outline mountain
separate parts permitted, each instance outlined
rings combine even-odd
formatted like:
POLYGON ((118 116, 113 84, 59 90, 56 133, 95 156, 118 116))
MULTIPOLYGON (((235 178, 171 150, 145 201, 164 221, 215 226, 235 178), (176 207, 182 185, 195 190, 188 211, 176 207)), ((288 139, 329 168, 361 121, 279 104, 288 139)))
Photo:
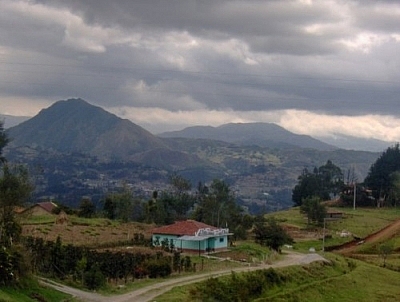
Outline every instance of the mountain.
POLYGON ((81 152, 101 157, 112 158, 128 159, 138 153, 147 151, 150 149, 169 149, 163 141, 144 129, 128 120, 122 119, 106 111, 99 107, 94 106, 81 99, 71 99, 64 101, 59 101, 48 108, 42 110, 34 117, 14 127, 8 129, 7 133, 12 140, 11 147, 16 146, 30 146, 53 150, 60 152, 81 152))
POLYGON ((326 151, 338 149, 338 148, 320 141, 309 136, 305 135, 298 135, 288 131, 278 125, 271 123, 232 123, 228 124, 225 124, 218 127, 204 126, 199 126, 189 127, 179 131, 165 132, 158 135, 159 137, 166 138, 181 138, 204 139, 217 140, 235 144, 249 146, 254 145, 262 147, 275 148, 290 148, 297 147, 311 149, 316 149, 322 151, 326 151))
POLYGON ((4 122, 4 127, 5 129, 10 128, 19 124, 29 119, 31 117, 23 116, 14 116, 10 115, 0 114, 0 120, 4 122))

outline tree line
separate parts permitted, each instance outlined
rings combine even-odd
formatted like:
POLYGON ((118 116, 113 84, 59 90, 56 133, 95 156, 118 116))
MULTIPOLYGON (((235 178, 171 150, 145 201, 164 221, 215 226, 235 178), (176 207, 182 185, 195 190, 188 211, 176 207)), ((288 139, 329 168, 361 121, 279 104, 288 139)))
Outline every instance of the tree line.
POLYGON ((29 253, 29 265, 32 273, 38 274, 63 280, 68 278, 73 280, 90 289, 94 289, 103 285, 107 282, 117 282, 121 280, 125 281, 150 277, 149 278, 167 277, 174 271, 189 270, 193 269, 192 262, 185 257, 182 257, 180 253, 170 253, 162 251, 155 251, 146 253, 131 251, 127 252, 104 250, 106 251, 99 251, 79 246, 75 246, 70 244, 66 245, 62 244, 60 237, 55 241, 46 241, 41 238, 27 237, 22 242, 23 246, 29 253))
MULTIPOLYGON (((121 192, 117 192, 109 194, 102 200, 102 208, 97 210, 95 205, 90 199, 84 198, 81 201, 79 207, 75 213, 83 217, 89 218, 97 216, 101 216, 113 220, 120 220, 124 222, 133 221, 148 223, 153 223, 157 225, 165 225, 170 224, 176 221, 191 219, 217 227, 228 227, 235 235, 235 239, 242 239, 246 238, 246 231, 252 227, 252 220, 251 215, 247 214, 242 207, 238 205, 236 198, 227 183, 219 179, 214 179, 209 186, 199 182, 196 190, 193 190, 190 181, 179 175, 175 174, 170 177, 170 190, 160 191, 154 191, 150 200, 142 200, 134 196, 128 187, 123 188, 121 192)), ((67 212, 71 210, 60 205, 58 211, 63 209, 67 212)))
POLYGON ((326 208, 321 203, 321 201, 326 201, 336 197, 340 197, 340 201, 343 206, 353 206, 354 202, 358 206, 376 207, 385 206, 397 206, 400 199, 400 150, 398 143, 386 149, 371 166, 366 177, 363 182, 358 182, 350 168, 347 173, 347 182, 344 181, 344 172, 329 159, 326 164, 312 170, 304 169, 302 173, 298 178, 298 182, 292 190, 292 200, 295 206, 299 206, 301 211, 307 215, 308 223, 316 223, 321 225, 326 214, 326 208))

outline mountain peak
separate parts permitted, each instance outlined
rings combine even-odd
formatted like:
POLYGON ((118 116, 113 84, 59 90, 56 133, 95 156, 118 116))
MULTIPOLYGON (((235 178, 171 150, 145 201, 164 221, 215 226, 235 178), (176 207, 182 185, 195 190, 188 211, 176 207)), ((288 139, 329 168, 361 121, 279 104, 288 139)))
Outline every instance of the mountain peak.
POLYGON ((27 121, 9 129, 9 136, 13 139, 12 144, 16 146, 26 145, 30 146, 34 145, 46 149, 51 149, 63 152, 80 152, 87 153, 98 156, 117 157, 126 158, 139 152, 143 152, 150 148, 158 148, 165 147, 164 143, 159 139, 146 130, 131 122, 120 118, 106 111, 100 107, 94 106, 79 98, 58 101, 49 107, 40 111, 39 114, 27 121))

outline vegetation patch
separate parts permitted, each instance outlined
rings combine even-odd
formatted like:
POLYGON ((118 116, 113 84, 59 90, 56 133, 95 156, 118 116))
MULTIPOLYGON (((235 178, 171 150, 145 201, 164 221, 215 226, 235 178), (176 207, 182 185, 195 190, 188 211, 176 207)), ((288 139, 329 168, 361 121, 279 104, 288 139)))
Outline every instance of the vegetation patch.
POLYGON ((43 302, 62 301, 77 301, 70 296, 70 295, 62 293, 53 289, 40 285, 35 279, 27 278, 22 280, 18 286, 10 287, 0 287, 0 301, 5 302, 35 302, 39 301, 43 302))
POLYGON ((202 283, 180 287, 158 297, 157 301, 161 302, 174 301, 178 302, 199 301, 217 301, 221 302, 230 301, 284 302, 307 301, 315 302, 320 301, 334 302, 339 301, 349 302, 356 301, 397 301, 400 294, 400 273, 391 271, 380 267, 356 260, 348 259, 338 255, 326 254, 331 263, 316 262, 308 265, 279 268, 240 274, 236 273, 229 276, 209 279, 202 283), (244 284, 251 281, 253 286, 257 287, 251 291, 258 292, 259 296, 253 296, 246 292, 244 284), (262 283, 261 288, 257 286, 259 280, 264 278, 262 275, 271 277, 262 283), (373 281, 370 280, 373 275, 373 281))

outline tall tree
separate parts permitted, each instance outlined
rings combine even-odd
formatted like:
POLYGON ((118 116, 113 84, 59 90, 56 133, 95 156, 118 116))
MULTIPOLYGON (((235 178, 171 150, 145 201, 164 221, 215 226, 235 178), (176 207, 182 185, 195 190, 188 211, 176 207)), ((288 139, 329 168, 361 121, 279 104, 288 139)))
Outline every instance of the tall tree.
POLYGON ((272 250, 279 252, 281 251, 281 247, 285 244, 292 244, 293 240, 286 232, 278 223, 276 219, 272 217, 266 220, 262 217, 258 217, 257 221, 255 222, 253 231, 255 235, 255 241, 261 245, 269 247, 272 250))
POLYGON ((79 206, 79 215, 80 217, 91 218, 95 215, 96 211, 96 207, 94 203, 88 198, 82 198, 82 199, 79 206))
POLYGON ((14 240, 18 239, 21 229, 16 219, 15 212, 15 207, 22 206, 25 201, 29 196, 32 189, 29 179, 27 169, 22 166, 12 166, 6 163, 5 159, 2 155, 2 151, 8 142, 9 140, 3 128, 3 123, 0 122, 0 156, 2 167, 1 165, 0 178, 0 244, 6 247, 11 246, 14 240))
MULTIPOLYGON (((131 219, 133 212, 132 214, 133 208, 133 198, 131 190, 126 186, 124 186, 123 191, 118 193, 111 194, 105 199, 110 198, 112 202, 112 206, 114 209, 114 214, 116 219, 120 219, 125 222, 129 221, 131 219)), ((107 209, 110 210, 112 209, 107 209)))
POLYGON ((298 178, 298 184, 294 188, 292 192, 292 199, 296 207, 297 206, 301 206, 303 200, 313 196, 317 196, 324 200, 330 199, 331 195, 336 196, 341 192, 344 184, 343 178, 343 174, 340 168, 332 163, 329 159, 326 164, 319 167, 318 169, 314 168, 313 172, 309 172, 306 168, 298 178))
POLYGON ((392 147, 390 147, 385 151, 381 155, 371 167, 367 176, 364 181, 364 183, 367 187, 373 191, 373 196, 377 199, 385 199, 389 196, 391 191, 393 187, 393 173, 400 171, 400 148, 398 143, 392 147))
POLYGON ((4 163, 5 162, 5 158, 2 155, 3 148, 6 146, 9 141, 9 140, 5 132, 4 128, 4 124, 1 120, 0 122, 0 163, 4 163))
POLYGON ((20 166, 12 167, 6 163, 2 168, 0 179, 0 243, 4 246, 11 246, 14 240, 18 239, 20 232, 20 227, 17 221, 15 213, 15 208, 23 205, 26 200, 29 196, 32 189, 29 179, 27 171, 24 167, 20 166))
POLYGON ((318 225, 322 225, 326 216, 326 208, 321 202, 320 198, 316 196, 312 196, 314 197, 308 197, 304 199, 301 206, 300 207, 300 211, 305 214, 307 215, 308 223, 308 225, 311 221, 313 223, 317 223, 318 225))
POLYGON ((207 189, 200 184, 199 189, 201 189, 198 194, 197 205, 193 214, 193 218, 199 221, 218 227, 228 227, 233 230, 242 223, 242 216, 243 210, 236 202, 235 196, 230 189, 228 184, 221 180, 215 179, 207 189))
POLYGON ((103 207, 104 214, 106 218, 113 220, 115 219, 116 215, 116 204, 111 196, 107 196, 105 199, 103 207))

